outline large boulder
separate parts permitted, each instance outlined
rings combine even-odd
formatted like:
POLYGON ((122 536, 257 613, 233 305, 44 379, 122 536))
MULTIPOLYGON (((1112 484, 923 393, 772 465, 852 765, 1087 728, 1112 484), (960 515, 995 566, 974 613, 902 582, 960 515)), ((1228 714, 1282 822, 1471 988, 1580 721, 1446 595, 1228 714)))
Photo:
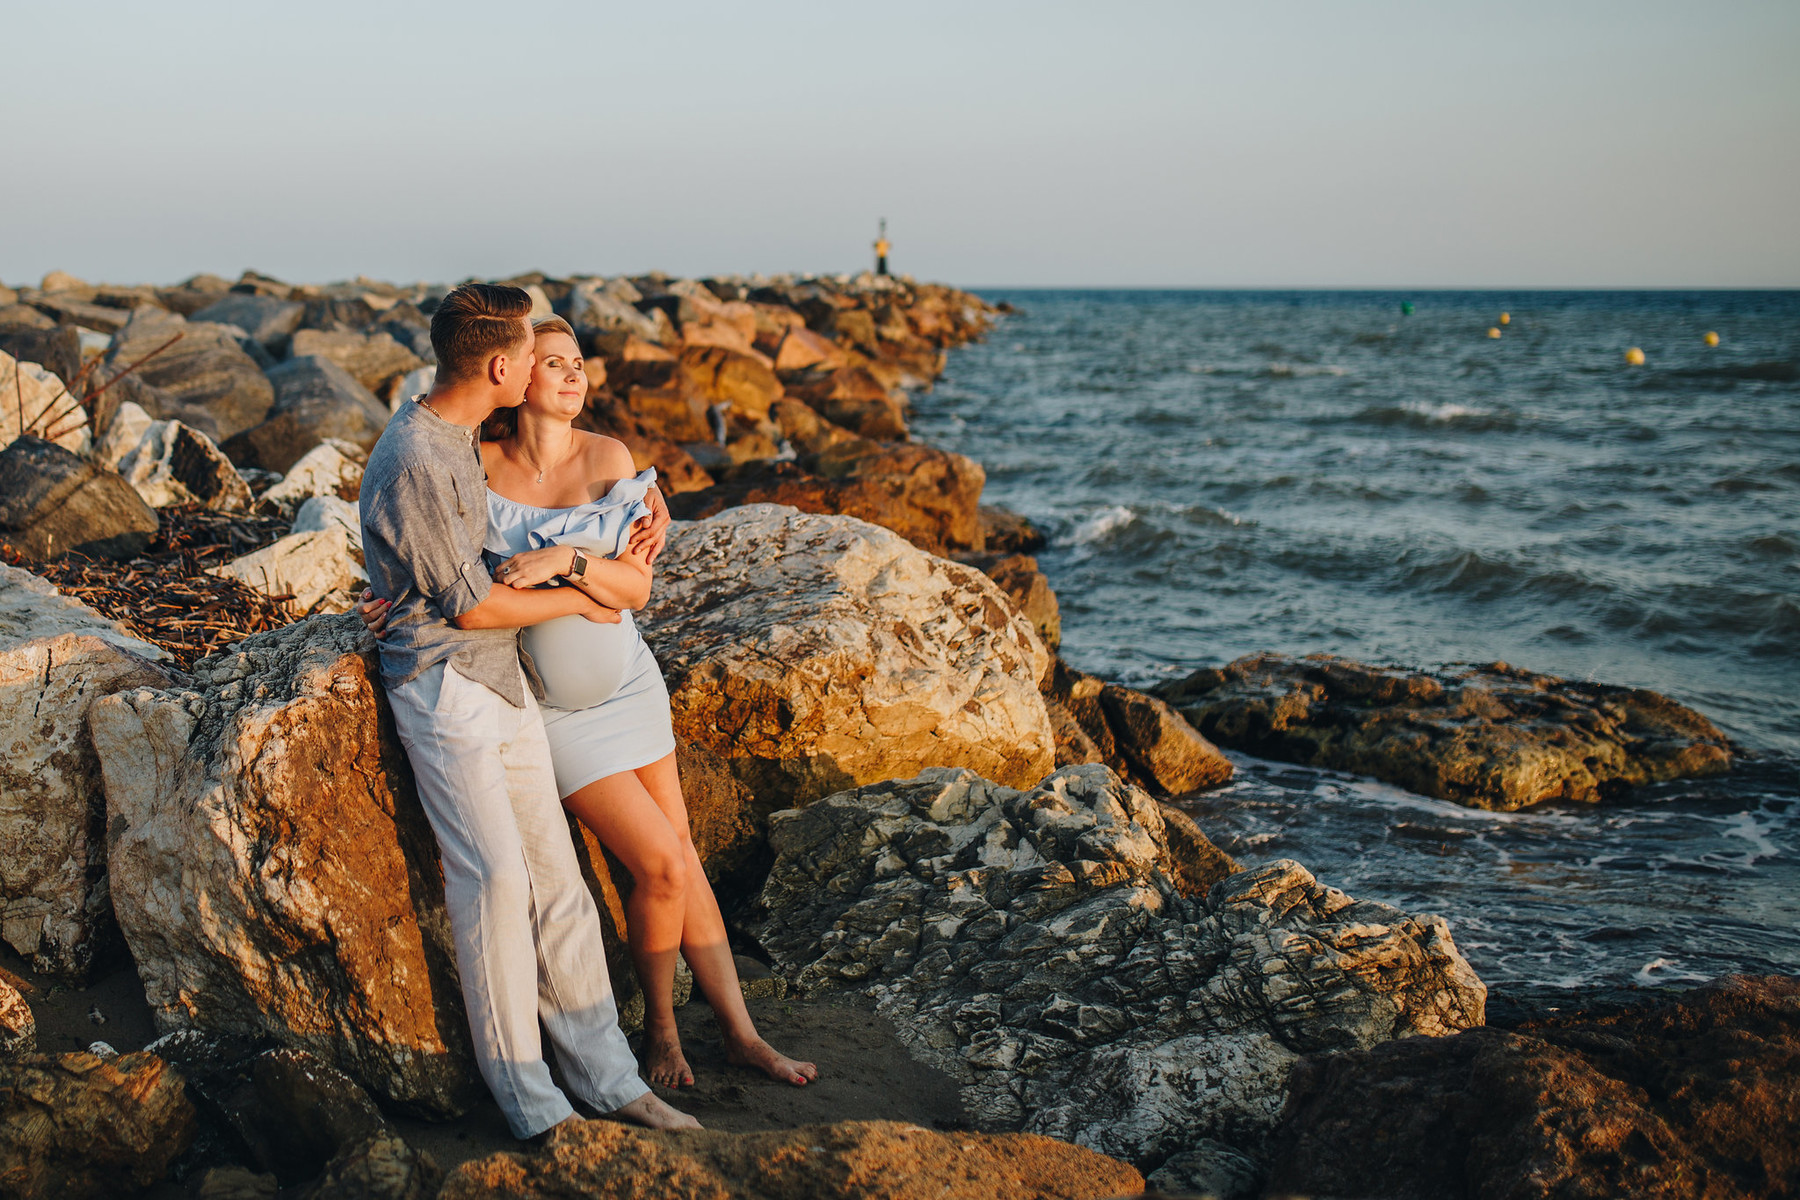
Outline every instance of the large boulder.
POLYGON ((867 438, 886 440, 907 438, 906 407, 903 398, 895 396, 890 388, 880 380, 868 365, 841 367, 828 373, 822 367, 783 376, 788 393, 810 405, 828 419, 867 438))
POLYGON ((314 520, 304 522, 297 516, 293 533, 209 571, 212 575, 234 578, 271 597, 284 598, 295 614, 347 613, 369 581, 361 558, 360 523, 354 520, 354 507, 335 497, 315 497, 302 506, 302 516, 309 505, 314 509, 314 520), (341 510, 352 510, 347 518, 341 510), (327 501, 338 509, 320 503, 327 501))
POLYGON ((179 420, 220 442, 265 420, 275 397, 271 384, 253 358, 239 345, 237 327, 205 322, 190 322, 161 308, 145 307, 137 309, 117 334, 95 378, 96 386, 118 378, 130 369, 133 386, 121 398, 134 400, 156 418, 179 420))
POLYGON ((243 292, 229 292, 212 303, 190 314, 193 321, 234 326, 272 355, 280 357, 286 353, 290 341, 306 315, 306 305, 297 301, 243 292))
MULTIPOLYGON (((0 351, 19 362, 39 364, 46 373, 60 381, 74 381, 82 368, 84 356, 82 331, 74 325, 54 325, 48 329, 24 327, 8 323, 6 310, 0 308, 0 351)), ((19 398, 17 385, 4 377, 5 368, 0 366, 0 382, 4 383, 16 403, 19 398)), ((36 412, 39 406, 30 404, 27 413, 36 412)), ((17 411, 12 414, 13 425, 16 430, 17 411)))
POLYGON ((668 679, 677 738, 709 747, 724 758, 765 808, 804 802, 848 786, 914 774, 929 766, 967 766, 1006 783, 1025 784, 1042 777, 1054 762, 1054 741, 1037 683, 1049 666, 1048 654, 1027 622, 1012 613, 993 582, 971 568, 927 555, 894 533, 852 518, 817 516, 771 505, 752 505, 677 528, 657 566, 657 588, 639 619, 668 679))
POLYGON ((854 1200, 1101 1200, 1140 1193, 1144 1178, 1130 1166, 1077 1146, 1031 1135, 933 1131, 897 1122, 849 1122, 757 1133, 727 1133, 708 1130, 653 1132, 597 1120, 559 1128, 542 1149, 530 1153, 504 1152, 464 1164, 447 1179, 440 1200, 548 1200, 579 1196, 597 1200, 798 1200, 802 1197, 833 1197, 854 1200))
POLYGON ((1027 554, 1012 552, 1000 553, 966 552, 955 556, 960 560, 980 569, 998 584, 1021 614, 1029 620, 1050 649, 1055 652, 1061 641, 1060 607, 1057 598, 1036 558, 1027 554))
POLYGON ((274 403, 267 420, 228 439, 222 447, 237 465, 285 473, 309 451, 330 438, 352 443, 366 453, 376 443, 390 415, 386 406, 336 362, 316 356, 300 356, 271 368, 267 376, 274 389, 274 403))
MULTIPOLYGON (((136 446, 119 459, 117 470, 151 507, 192 504, 219 511, 240 512, 248 509, 252 500, 251 489, 229 458, 203 433, 178 421, 155 421, 146 427, 136 446)), ((121 423, 116 416, 108 438, 121 423)))
POLYGON ((986 477, 980 465, 966 457, 916 443, 878 443, 860 438, 835 441, 802 462, 767 462, 746 465, 709 489, 686 493, 671 510, 688 520, 706 517, 733 507, 752 504, 783 504, 808 512, 854 516, 888 528, 930 553, 943 555, 981 549, 976 507, 986 477))
POLYGON ((292 517, 307 500, 316 496, 333 496, 346 501, 358 500, 367 454, 359 446, 333 439, 328 439, 309 451, 290 467, 282 479, 257 497, 256 510, 261 513, 292 517))
POLYGON ((1305 1060, 1293 1073, 1290 1105, 1271 1146, 1270 1193, 1423 1200, 1452 1196, 1481 1200, 1549 1200, 1562 1197, 1644 1196, 1772 1199, 1800 1194, 1800 983, 1785 977, 1735 977, 1603 1018, 1570 1013, 1510 1032, 1480 1028, 1450 1038, 1401 1042, 1305 1060))
POLYGON ((35 561, 51 561, 73 550, 91 558, 127 559, 145 550, 160 526, 156 514, 123 478, 55 444, 31 435, 16 439, 0 451, 0 539, 35 561))
POLYGON ((1156 697, 1079 672, 1058 657, 1045 682, 1046 699, 1057 738, 1058 766, 1097 762, 1109 765, 1116 773, 1152 791, 1169 796, 1179 796, 1223 784, 1231 778, 1235 769, 1228 758, 1167 703, 1156 697))
POLYGON ((692 345, 683 349, 678 357, 676 374, 684 390, 692 393, 708 406, 723 404, 733 413, 754 420, 767 419, 770 407, 783 393, 782 384, 761 356, 717 345, 692 345))
POLYGON ((126 691, 97 702, 89 718, 109 800, 107 834, 114 906, 159 1030, 197 1029, 308 1050, 389 1102, 429 1115, 455 1116, 479 1095, 455 970, 436 847, 382 697, 374 646, 354 616, 315 618, 246 639, 234 650, 196 663, 191 689, 126 691))
POLYGON ((74 453, 83 453, 89 448, 90 438, 85 412, 57 376, 36 362, 19 360, 0 350, 0 446, 10 444, 24 433, 49 440, 74 453))
POLYGON ((1367 774, 1419 793, 1479 808, 1510 811, 1551 799, 1595 803, 1621 797, 1637 785, 1726 772, 1733 758, 1729 739, 1695 710, 1647 690, 1565 680, 1496 663, 1480 667, 1450 667, 1437 672, 1370 666, 1328 654, 1294 658, 1266 654, 1244 657, 1221 669, 1202 670, 1157 690, 1210 739, 1258 756, 1367 774))
POLYGON ((124 688, 168 685, 167 655, 28 572, 0 564, 0 938, 42 973, 81 983, 116 942, 109 894, 104 840, 105 804, 100 768, 87 731, 88 711, 97 698, 124 688))
POLYGON ((1289 1072, 1306 1052, 1367 1047, 1391 1038, 1452 1033, 1482 1023, 1486 992, 1438 917, 1417 917, 1328 888, 1291 860, 1224 875, 1199 899, 1181 895, 1162 806, 1100 765, 1063 768, 1027 792, 998 785, 963 770, 933 770, 911 780, 860 787, 771 817, 769 838, 776 856, 751 930, 800 988, 855 987, 873 996, 917 1057, 962 1081, 965 1107, 979 1125, 1042 1132, 1133 1161, 1168 1157, 1203 1136, 1255 1153, 1280 1116, 1289 1072))
POLYGON ((345 331, 302 330, 292 337, 291 354, 297 358, 312 355, 332 361, 342 367, 372 394, 383 394, 392 383, 425 365, 412 351, 384 331, 367 335, 345 331))
POLYGON ((12 1063, 0 1062, 0 1193, 12 1200, 104 1200, 137 1194, 161 1181, 195 1136, 195 1115, 178 1074, 153 1055, 139 1052, 105 1060, 90 1053, 79 1052, 31 1057, 12 1063))

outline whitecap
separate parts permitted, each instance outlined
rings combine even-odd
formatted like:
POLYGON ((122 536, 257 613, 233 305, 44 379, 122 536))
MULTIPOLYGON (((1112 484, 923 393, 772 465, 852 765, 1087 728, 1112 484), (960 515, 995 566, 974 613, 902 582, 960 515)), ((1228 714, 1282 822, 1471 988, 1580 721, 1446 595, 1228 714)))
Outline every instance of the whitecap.
POLYGON ((1131 509, 1121 505, 1113 505, 1103 509, 1077 524, 1069 533, 1058 539, 1058 544, 1070 546, 1090 545, 1103 539, 1115 531, 1131 524, 1136 518, 1131 509))

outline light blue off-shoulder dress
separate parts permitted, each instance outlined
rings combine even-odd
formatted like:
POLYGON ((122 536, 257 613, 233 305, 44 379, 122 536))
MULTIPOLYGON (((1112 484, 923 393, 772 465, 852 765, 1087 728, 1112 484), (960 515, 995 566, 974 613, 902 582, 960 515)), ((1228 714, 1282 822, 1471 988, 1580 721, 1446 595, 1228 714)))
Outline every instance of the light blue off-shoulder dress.
MULTIPOLYGON (((566 797, 598 779, 653 763, 675 750, 668 694, 660 669, 628 611, 618 624, 597 624, 579 616, 566 616, 524 629, 521 641, 545 686, 542 712, 560 795, 566 797)), ((488 533, 484 550, 490 571, 513 554, 554 545, 572 545, 594 557, 615 558, 626 548, 631 524, 651 511, 645 497, 657 474, 648 468, 636 477, 620 481, 602 498, 570 508, 545 508, 522 504, 488 490, 488 533)))

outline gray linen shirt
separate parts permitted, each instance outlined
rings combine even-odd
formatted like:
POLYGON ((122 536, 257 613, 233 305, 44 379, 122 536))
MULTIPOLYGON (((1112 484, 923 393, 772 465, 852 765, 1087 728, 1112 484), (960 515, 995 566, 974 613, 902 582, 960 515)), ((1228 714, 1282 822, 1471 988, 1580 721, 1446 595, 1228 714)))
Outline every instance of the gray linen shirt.
POLYGON ((438 663, 447 661, 464 677, 483 684, 516 707, 525 707, 525 695, 516 628, 461 630, 449 622, 479 605, 493 586, 482 556, 488 522, 485 477, 471 427, 452 425, 417 402, 407 402, 391 420, 370 455, 361 485, 360 504, 365 567, 375 594, 392 602, 388 624, 379 642, 383 681, 388 688, 404 684, 438 663))

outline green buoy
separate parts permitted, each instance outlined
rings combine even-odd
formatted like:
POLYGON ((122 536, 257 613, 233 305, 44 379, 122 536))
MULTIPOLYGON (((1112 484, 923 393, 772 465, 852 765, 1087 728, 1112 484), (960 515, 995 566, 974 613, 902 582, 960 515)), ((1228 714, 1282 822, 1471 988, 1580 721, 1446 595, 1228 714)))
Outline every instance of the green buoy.
POLYGON ((1410 301, 1403 301, 1399 307, 1403 315, 1412 315, 1414 311, 1414 304, 1410 301))

